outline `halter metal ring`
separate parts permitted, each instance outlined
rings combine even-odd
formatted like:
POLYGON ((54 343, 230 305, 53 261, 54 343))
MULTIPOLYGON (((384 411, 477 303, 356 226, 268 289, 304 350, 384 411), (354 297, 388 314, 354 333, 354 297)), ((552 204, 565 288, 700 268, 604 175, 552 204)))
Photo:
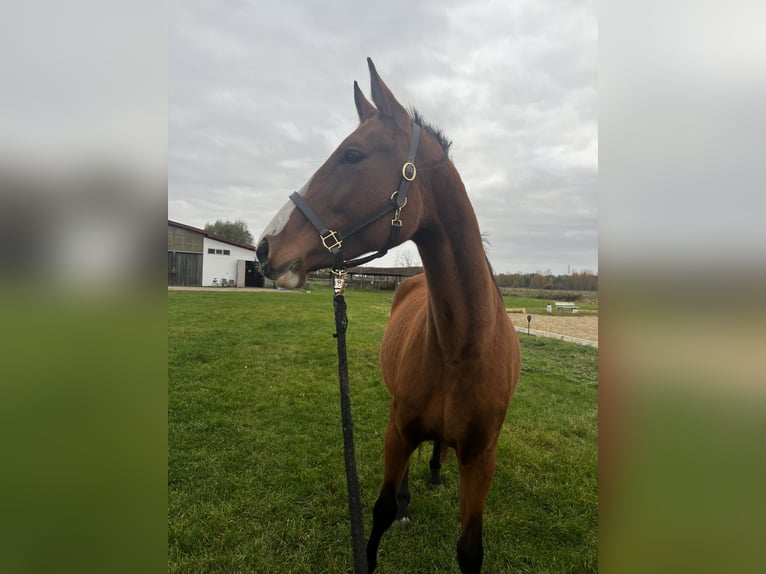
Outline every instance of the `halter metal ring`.
MULTIPOLYGON (((397 208, 399 211, 407 205, 408 199, 409 198, 405 197, 404 203, 400 206, 397 205, 397 208)), ((394 201, 400 191, 397 190, 392 193, 390 200, 394 201)))
POLYGON ((416 167, 413 162, 407 161, 409 162, 404 163, 402 169, 402 177, 407 181, 412 182, 416 177, 416 167), (408 177, 407 173, 408 167, 411 168, 411 177, 408 177))

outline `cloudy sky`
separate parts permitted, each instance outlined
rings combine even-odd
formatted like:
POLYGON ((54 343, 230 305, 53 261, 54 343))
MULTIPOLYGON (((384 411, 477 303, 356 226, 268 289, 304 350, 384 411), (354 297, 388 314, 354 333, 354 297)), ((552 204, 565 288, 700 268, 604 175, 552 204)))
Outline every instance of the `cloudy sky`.
MULTIPOLYGON (((168 218, 199 228, 218 219, 244 219, 256 238, 291 192, 302 186, 357 123, 352 87, 355 79, 370 97, 366 56, 372 57, 381 76, 404 106, 415 106, 454 141, 451 156, 466 185, 483 231, 489 241, 488 253, 496 272, 598 270, 598 137, 597 114, 598 31, 595 1, 561 0, 392 1, 374 4, 361 1, 294 2, 285 0, 170 1, 168 218)), ((393 264, 416 251, 407 244, 378 264, 393 264)))

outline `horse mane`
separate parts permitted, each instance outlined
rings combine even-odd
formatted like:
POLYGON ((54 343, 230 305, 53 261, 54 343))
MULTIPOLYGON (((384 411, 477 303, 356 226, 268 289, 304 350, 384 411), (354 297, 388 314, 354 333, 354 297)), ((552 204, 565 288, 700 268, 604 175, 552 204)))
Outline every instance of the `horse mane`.
MULTIPOLYGON (((410 107, 409 113, 412 120, 432 135, 447 156, 453 142, 446 135, 443 130, 427 121, 415 107, 410 107)), ((490 243, 487 236, 482 234, 482 240, 485 259, 490 272, 490 275, 499 295, 502 296, 494 271, 488 256, 486 250, 490 243)))
POLYGON ((448 138, 442 129, 428 122, 416 108, 413 107, 409 109, 409 113, 412 120, 432 135, 445 153, 447 155, 453 142, 448 138))

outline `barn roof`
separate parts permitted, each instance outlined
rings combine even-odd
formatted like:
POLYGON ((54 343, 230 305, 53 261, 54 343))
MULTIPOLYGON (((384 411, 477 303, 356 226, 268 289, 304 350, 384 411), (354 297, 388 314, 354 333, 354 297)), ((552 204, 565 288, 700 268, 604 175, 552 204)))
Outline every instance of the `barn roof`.
POLYGON ((361 274, 375 276, 386 276, 409 277, 422 273, 423 269, 421 266, 401 267, 374 267, 358 266, 348 269, 348 274, 361 274))
POLYGON ((219 236, 204 230, 188 225, 173 221, 168 219, 168 225, 170 225, 184 229, 202 234, 202 235, 211 239, 253 251, 255 251, 255 247, 249 244, 236 242, 219 236))

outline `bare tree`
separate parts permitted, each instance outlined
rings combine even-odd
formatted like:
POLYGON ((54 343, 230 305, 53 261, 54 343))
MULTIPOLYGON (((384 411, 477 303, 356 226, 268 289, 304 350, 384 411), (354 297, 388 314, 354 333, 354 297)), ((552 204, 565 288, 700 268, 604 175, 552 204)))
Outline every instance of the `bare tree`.
POLYGON ((420 257, 416 250, 409 248, 398 250, 396 254, 396 267, 413 267, 421 265, 420 257))

